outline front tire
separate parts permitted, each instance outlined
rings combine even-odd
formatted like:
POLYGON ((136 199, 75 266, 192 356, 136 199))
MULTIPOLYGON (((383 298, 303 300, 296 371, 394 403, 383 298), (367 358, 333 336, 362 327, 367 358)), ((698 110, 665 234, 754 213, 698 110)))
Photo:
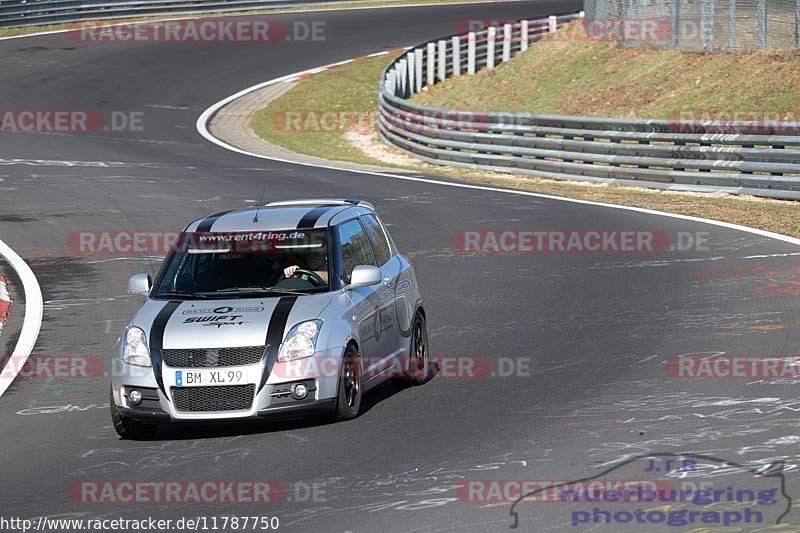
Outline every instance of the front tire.
POLYGON ((155 433, 157 429, 157 425, 147 424, 134 420, 129 419, 121 414, 114 401, 112 392, 110 400, 110 405, 112 422, 115 430, 120 437, 124 439, 142 439, 152 437, 155 433))
POLYGON ((359 414, 363 392, 362 374, 360 356, 355 345, 350 344, 347 348, 343 357, 342 369, 339 384, 337 403, 334 413, 334 417, 338 420, 350 420, 356 418, 359 414))

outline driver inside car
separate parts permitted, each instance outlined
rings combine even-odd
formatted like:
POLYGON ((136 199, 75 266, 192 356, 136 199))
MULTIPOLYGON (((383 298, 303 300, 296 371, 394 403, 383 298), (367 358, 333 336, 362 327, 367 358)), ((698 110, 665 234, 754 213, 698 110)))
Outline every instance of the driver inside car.
POLYGON ((302 256, 292 255, 288 256, 288 265, 283 270, 284 277, 288 279, 294 277, 298 269, 310 270, 316 274, 327 284, 328 282, 328 274, 327 259, 324 254, 303 254, 302 256))

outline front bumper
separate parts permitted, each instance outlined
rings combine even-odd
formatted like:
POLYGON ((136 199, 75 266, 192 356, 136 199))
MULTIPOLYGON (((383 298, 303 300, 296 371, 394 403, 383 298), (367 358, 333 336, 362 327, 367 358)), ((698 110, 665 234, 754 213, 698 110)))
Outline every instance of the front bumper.
MULTIPOLYGON (((263 368, 263 362, 245 367, 223 367, 215 370, 241 370, 248 381, 240 386, 250 385, 254 391, 253 401, 245 407, 232 410, 204 411, 189 410, 177 408, 173 392, 178 389, 185 397, 197 391, 197 387, 176 387, 177 371, 189 372, 200 369, 176 369, 162 365, 162 389, 157 382, 152 368, 133 366, 118 362, 119 369, 112 380, 112 399, 122 415, 133 420, 154 423, 165 423, 183 421, 199 421, 256 419, 266 417, 297 416, 333 410, 338 392, 338 368, 323 374, 316 372, 306 372, 305 367, 315 369, 315 365, 303 365, 280 363, 275 364, 264 386, 258 390, 263 368), (302 381, 308 391, 306 397, 298 398, 289 393, 291 385, 302 381), (138 389, 143 398, 136 406, 129 400, 129 391, 138 389)), ((337 347, 318 352, 314 357, 322 360, 341 359, 342 348, 337 347)), ((202 388, 220 394, 222 385, 202 388)))

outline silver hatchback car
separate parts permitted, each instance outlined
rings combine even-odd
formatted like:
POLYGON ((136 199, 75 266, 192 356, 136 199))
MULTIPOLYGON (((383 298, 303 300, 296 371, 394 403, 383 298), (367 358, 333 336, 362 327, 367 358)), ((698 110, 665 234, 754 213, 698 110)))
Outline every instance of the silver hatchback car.
POLYGON ((154 280, 145 273, 129 279, 128 292, 148 297, 124 330, 118 347, 111 387, 111 413, 114 427, 122 438, 143 438, 153 434, 158 424, 180 421, 232 420, 289 414, 327 413, 340 420, 357 417, 364 392, 389 378, 403 379, 419 385, 427 378, 429 361, 426 317, 413 268, 407 258, 400 254, 371 203, 355 200, 297 200, 221 213, 191 222, 177 238, 154 280))

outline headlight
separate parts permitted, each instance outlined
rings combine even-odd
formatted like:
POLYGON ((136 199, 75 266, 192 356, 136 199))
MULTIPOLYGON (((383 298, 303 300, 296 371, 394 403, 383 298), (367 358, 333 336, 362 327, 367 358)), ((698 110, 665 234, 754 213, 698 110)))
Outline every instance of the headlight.
POLYGON ((278 362, 286 362, 297 359, 313 356, 316 350, 316 343, 318 335, 322 325, 322 320, 317 319, 299 323, 291 328, 279 350, 278 357, 278 362))
POLYGON ((149 367, 151 363, 149 351, 147 343, 147 338, 143 330, 137 327, 129 327, 126 332, 122 352, 122 358, 124 362, 133 365, 149 367))

